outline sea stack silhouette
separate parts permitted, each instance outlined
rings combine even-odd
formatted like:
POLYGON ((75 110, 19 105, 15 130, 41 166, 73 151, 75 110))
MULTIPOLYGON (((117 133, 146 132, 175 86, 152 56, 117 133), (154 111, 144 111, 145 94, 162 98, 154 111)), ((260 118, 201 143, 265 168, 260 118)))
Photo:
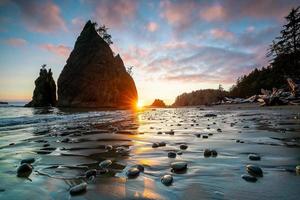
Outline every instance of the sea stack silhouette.
POLYGON ((57 101, 56 100, 56 85, 54 79, 53 79, 51 70, 50 68, 47 72, 46 65, 42 65, 42 67, 40 70, 39 76, 35 81, 35 88, 33 94, 32 100, 27 104, 26 103, 25 107, 41 107, 52 106, 56 106, 57 101))
POLYGON ((98 34, 93 23, 89 20, 85 25, 79 37, 78 37, 73 50, 70 55, 58 79, 58 107, 70 107, 119 108, 129 108, 135 106, 138 98, 136 87, 133 79, 127 72, 123 62, 119 54, 114 56, 113 52, 109 46, 98 34))

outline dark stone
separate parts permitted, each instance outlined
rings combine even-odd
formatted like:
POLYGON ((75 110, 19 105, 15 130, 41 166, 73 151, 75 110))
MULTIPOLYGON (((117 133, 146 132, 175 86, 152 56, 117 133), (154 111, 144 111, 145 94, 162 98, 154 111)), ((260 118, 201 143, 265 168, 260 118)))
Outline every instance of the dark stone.
POLYGON ((159 143, 153 143, 152 146, 152 148, 156 148, 159 147, 159 143))
POLYGON ((205 149, 204 152, 204 157, 210 157, 211 155, 211 151, 209 149, 205 149))
POLYGON ((92 169, 85 172, 85 174, 86 178, 90 178, 92 176, 96 176, 97 174, 97 170, 96 169, 92 169))
POLYGON ((207 135, 203 135, 202 137, 203 139, 207 139, 209 137, 207 135))
POLYGON ((176 172, 183 171, 187 169, 187 163, 185 162, 177 161, 179 162, 175 162, 171 163, 171 167, 174 172, 176 172))
POLYGON ((204 117, 217 117, 217 115, 216 114, 208 113, 209 114, 205 114, 204 117))
POLYGON ((249 154, 248 157, 250 160, 257 161, 261 160, 261 157, 259 155, 253 154, 249 154))
POLYGON ((134 81, 126 70, 120 55, 114 56, 112 51, 108 44, 98 35, 92 22, 88 21, 85 25, 79 37, 78 37, 73 50, 70 55, 65 66, 58 79, 58 106, 63 107, 99 107, 122 108, 131 108, 136 106, 138 96, 134 81))
POLYGON ((168 152, 168 157, 171 158, 176 158, 176 155, 178 155, 174 152, 168 152))
POLYGON ((216 150, 211 150, 211 156, 216 157, 218 154, 216 150))
POLYGON ((27 163, 23 163, 25 164, 20 165, 18 169, 17 170, 17 176, 20 177, 27 177, 32 173, 32 169, 33 169, 31 165, 27 163))
POLYGON ((257 178, 256 177, 244 174, 244 175, 241 176, 243 179, 249 182, 256 182, 257 180, 257 178))
POLYGON ((29 164, 33 164, 31 163, 35 162, 35 158, 29 158, 21 160, 21 164, 25 163, 29 164))
POLYGON ((126 175, 127 173, 128 178, 134 178, 138 176, 140 172, 140 170, 138 168, 134 167, 132 168, 131 168, 127 171, 126 175))
POLYGON ((70 190, 70 194, 72 195, 76 195, 81 194, 85 192, 86 192, 87 187, 87 183, 83 182, 85 183, 82 183, 72 187, 70 190))
POLYGON ((254 176, 259 177, 263 177, 263 172, 261 168, 257 166, 253 165, 247 165, 246 168, 248 173, 254 176))
POLYGON ((56 85, 54 79, 53 80, 51 69, 47 71, 44 66, 41 67, 39 76, 35 81, 35 88, 33 94, 32 101, 25 105, 25 107, 41 107, 52 106, 56 106, 57 103, 56 98, 56 85))
POLYGON ((181 144, 180 147, 181 150, 185 150, 189 147, 187 145, 183 144, 181 144))
POLYGON ((161 181, 164 185, 169 186, 172 184, 173 180, 173 179, 172 175, 165 175, 161 177, 161 181))
POLYGON ((161 146, 159 147, 166 146, 166 143, 164 142, 159 142, 158 145, 161 146))

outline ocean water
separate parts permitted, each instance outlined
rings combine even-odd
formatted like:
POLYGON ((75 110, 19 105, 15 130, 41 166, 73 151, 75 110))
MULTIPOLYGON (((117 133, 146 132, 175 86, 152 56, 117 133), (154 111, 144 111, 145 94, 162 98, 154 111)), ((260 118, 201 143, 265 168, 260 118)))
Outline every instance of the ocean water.
POLYGON ((38 109, 21 107, 22 103, 0 107, 0 199, 100 199, 157 199, 181 199, 185 198, 194 199, 299 199, 300 178, 295 171, 295 167, 300 164, 300 107, 286 107, 260 108, 256 106, 233 106, 201 107, 162 109, 147 109, 136 112, 127 110, 90 110, 43 108, 38 109), (264 176, 254 183, 248 182, 241 178, 242 174, 247 174, 246 168, 248 164, 258 165, 263 170, 264 176), (15 175, 22 159, 34 157, 33 171, 28 178, 20 178, 15 175), (85 178, 84 173, 90 169, 100 170, 99 163, 107 159, 111 160, 112 164, 105 173, 98 173, 95 179, 91 180, 85 178), (71 187, 82 182, 88 182, 87 192, 77 196, 72 196, 68 193, 71 187), (137 164, 143 165, 145 169, 139 176, 133 179, 127 178, 126 171, 137 164), (180 173, 172 171, 170 165, 176 161, 182 161, 188 163, 188 169, 180 173), (173 175, 174 181, 171 186, 164 186, 159 179, 166 174, 173 175), (218 152, 218 156, 205 158, 203 154, 205 149, 213 149, 218 152), (251 152, 261 156, 261 161, 252 161, 247 158, 251 152), (154 142, 165 142, 166 146, 155 148, 151 147, 154 142), (182 153, 173 158, 168 158, 167 154, 171 151, 182 153), (179 149, 181 144, 185 144, 189 147, 185 150, 179 149), (217 117, 204 117, 209 113, 217 114, 217 117), (170 130, 174 130, 174 135, 167 134, 170 130), (114 147, 109 150, 108 145, 114 147), (201 138, 196 136, 201 133, 201 138), (121 147, 123 151, 117 151, 121 147))

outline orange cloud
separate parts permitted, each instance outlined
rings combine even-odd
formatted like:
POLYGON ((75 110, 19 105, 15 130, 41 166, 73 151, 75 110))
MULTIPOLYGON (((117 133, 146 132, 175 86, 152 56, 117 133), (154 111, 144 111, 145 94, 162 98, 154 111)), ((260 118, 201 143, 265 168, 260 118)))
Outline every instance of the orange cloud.
POLYGON ((217 4, 215 5, 209 6, 206 8, 201 10, 199 14, 201 18, 205 20, 210 22, 213 21, 219 21, 224 20, 225 16, 226 16, 224 8, 221 5, 217 4))
POLYGON ((168 1, 162 1, 161 5, 162 9, 162 17, 166 19, 168 23, 177 27, 183 27, 187 26, 191 24, 193 20, 192 16, 194 8, 195 8, 195 3, 191 1, 174 2, 168 1))
POLYGON ((59 45, 47 44, 43 44, 42 46, 41 44, 41 48, 53 53, 60 56, 65 57, 66 57, 70 54, 71 50, 70 48, 63 45, 59 45))
POLYGON ((151 32, 153 32, 157 31, 159 27, 157 23, 153 22, 149 22, 147 25, 147 30, 151 32))
POLYGON ((211 29, 210 32, 210 33, 214 38, 219 39, 226 39, 230 40, 234 39, 234 35, 233 33, 222 29, 216 28, 215 29, 211 29))
POLYGON ((24 46, 27 44, 27 41, 21 38, 11 38, 6 40, 5 39, 5 43, 11 46, 17 47, 24 46))

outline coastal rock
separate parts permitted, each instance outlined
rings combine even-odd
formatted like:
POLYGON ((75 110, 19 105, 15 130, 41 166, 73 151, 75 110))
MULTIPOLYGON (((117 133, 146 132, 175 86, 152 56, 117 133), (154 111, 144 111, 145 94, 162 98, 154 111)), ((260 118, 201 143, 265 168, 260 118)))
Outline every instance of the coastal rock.
POLYGON ((170 175, 165 175, 161 177, 161 181, 164 185, 169 186, 171 185, 173 181, 173 177, 170 175))
POLYGON ((177 161, 179 162, 175 162, 171 163, 171 167, 175 172, 178 171, 182 171, 187 169, 187 163, 185 162, 177 161))
POLYGON ((261 168, 257 166, 253 165, 247 165, 246 168, 248 173, 254 176, 259 177, 263 177, 263 172, 261 168))
POLYGON ((45 66, 44 64, 40 70, 39 76, 35 81, 35 88, 33 94, 32 101, 25 105, 25 107, 41 107, 52 106, 56 106, 57 103, 56 98, 56 85, 54 79, 53 80, 51 69, 47 71, 45 68, 46 64, 45 66))
POLYGON ((138 176, 140 172, 140 171, 137 167, 133 167, 129 169, 126 174, 127 174, 128 178, 134 178, 138 176))
POLYGON ((17 176, 20 177, 27 177, 32 173, 32 169, 33 169, 31 165, 27 163, 23 163, 25 164, 20 165, 17 170, 17 176))
POLYGON ((99 107, 122 108, 127 108, 135 106, 137 101, 137 90, 133 79, 126 70, 120 55, 114 56, 110 47, 98 34, 93 23, 89 20, 85 25, 79 37, 78 37, 73 50, 70 55, 65 66, 58 79, 58 106, 63 107, 99 107))
POLYGON ((87 187, 87 183, 84 182, 80 184, 72 187, 70 190, 70 194, 73 195, 81 194, 82 193, 86 192, 87 187))

